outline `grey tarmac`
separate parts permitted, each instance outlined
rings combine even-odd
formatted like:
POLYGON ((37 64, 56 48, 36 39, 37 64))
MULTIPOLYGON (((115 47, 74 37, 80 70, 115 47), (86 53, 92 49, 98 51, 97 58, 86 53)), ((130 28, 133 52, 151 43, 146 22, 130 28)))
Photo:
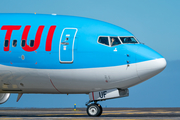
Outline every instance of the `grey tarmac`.
POLYGON ((77 110, 75 112, 73 108, 63 108, 65 109, 59 108, 28 108, 24 109, 16 108, 0 108, 0 120, 85 120, 83 119, 90 120, 117 120, 121 119, 126 120, 150 120, 154 119, 159 120, 163 119, 164 120, 178 119, 180 120, 180 108, 104 108, 103 111, 102 115, 99 117, 89 117, 86 112, 86 108, 77 108, 77 110))

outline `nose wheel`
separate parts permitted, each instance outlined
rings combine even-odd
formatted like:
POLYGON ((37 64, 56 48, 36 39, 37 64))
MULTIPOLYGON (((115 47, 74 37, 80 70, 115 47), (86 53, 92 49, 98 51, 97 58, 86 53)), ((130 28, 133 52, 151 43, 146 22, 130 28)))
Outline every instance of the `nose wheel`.
POLYGON ((87 114, 92 117, 97 117, 101 115, 102 113, 102 109, 101 105, 96 103, 93 103, 87 106, 87 114))

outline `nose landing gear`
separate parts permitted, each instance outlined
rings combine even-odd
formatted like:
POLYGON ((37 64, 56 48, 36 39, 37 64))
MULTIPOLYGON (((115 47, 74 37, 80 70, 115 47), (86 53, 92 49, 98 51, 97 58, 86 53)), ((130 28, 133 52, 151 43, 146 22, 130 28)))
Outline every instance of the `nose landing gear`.
POLYGON ((87 111, 86 109, 88 115, 92 117, 97 117, 101 115, 103 110, 100 104, 97 103, 97 101, 103 101, 109 99, 124 97, 129 96, 129 90, 127 89, 120 89, 114 88, 116 89, 112 89, 101 91, 90 92, 89 94, 89 98, 90 98, 89 102, 86 103, 87 109, 87 111))
MULTIPOLYGON (((88 105, 89 104, 85 104, 87 105, 87 110, 86 110, 88 115, 92 117, 97 117, 101 115, 103 110, 100 104, 97 103, 97 101, 93 101, 95 102, 88 105)), ((90 102, 89 101, 89 103, 90 103, 90 102)))

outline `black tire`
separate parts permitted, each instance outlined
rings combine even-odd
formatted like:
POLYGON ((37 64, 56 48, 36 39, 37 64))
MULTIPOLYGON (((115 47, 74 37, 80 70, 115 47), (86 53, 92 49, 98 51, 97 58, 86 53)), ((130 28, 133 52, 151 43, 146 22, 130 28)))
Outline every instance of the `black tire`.
POLYGON ((100 108, 100 112, 98 116, 102 116, 101 115, 103 111, 102 107, 99 103, 98 106, 100 108))
POLYGON ((90 104, 87 108, 87 114, 92 117, 97 117, 101 115, 102 111, 100 107, 96 104, 90 104))

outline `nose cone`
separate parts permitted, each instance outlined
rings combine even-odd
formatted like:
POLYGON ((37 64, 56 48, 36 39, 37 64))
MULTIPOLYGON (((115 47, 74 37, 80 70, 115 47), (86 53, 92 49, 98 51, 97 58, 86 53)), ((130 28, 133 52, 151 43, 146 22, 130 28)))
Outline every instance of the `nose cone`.
POLYGON ((137 61, 137 69, 138 75, 141 80, 142 81, 146 80, 156 75, 165 69, 166 65, 166 61, 160 54, 153 50, 145 46, 144 47, 140 47, 138 50, 138 53, 136 57, 137 61))

